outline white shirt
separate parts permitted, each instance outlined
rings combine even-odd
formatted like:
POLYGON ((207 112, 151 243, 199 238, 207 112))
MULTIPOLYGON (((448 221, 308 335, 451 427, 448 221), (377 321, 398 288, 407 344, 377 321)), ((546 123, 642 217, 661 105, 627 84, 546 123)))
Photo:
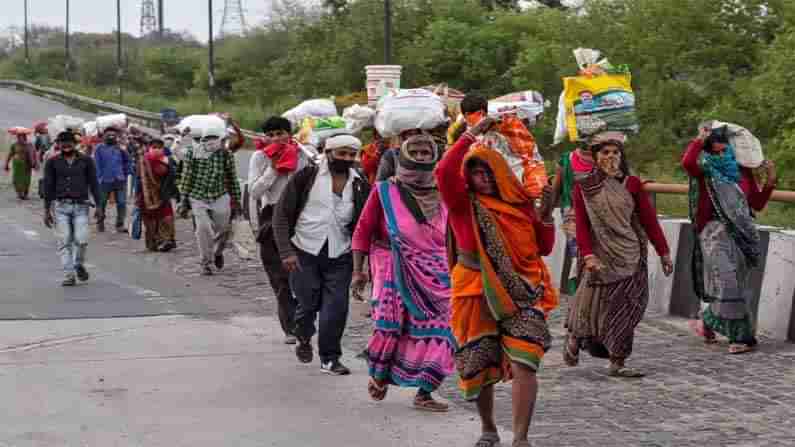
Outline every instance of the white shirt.
POLYGON ((318 172, 306 204, 296 224, 295 233, 292 239, 293 244, 298 248, 303 251, 316 256, 320 253, 324 245, 328 242, 328 257, 334 259, 350 252, 351 248, 351 235, 347 229, 353 218, 354 205, 353 198, 353 181, 358 175, 356 171, 351 169, 341 197, 333 193, 332 175, 329 170, 327 160, 324 156, 318 167, 318 172))
POLYGON ((307 165, 307 160, 303 152, 299 151, 297 169, 289 174, 280 174, 273 168, 271 159, 261 150, 257 150, 250 158, 248 177, 247 179, 250 200, 249 205, 249 210, 254 210, 259 211, 256 207, 256 201, 261 200, 260 209, 268 205, 273 205, 278 202, 290 178, 297 172, 301 170, 307 165))

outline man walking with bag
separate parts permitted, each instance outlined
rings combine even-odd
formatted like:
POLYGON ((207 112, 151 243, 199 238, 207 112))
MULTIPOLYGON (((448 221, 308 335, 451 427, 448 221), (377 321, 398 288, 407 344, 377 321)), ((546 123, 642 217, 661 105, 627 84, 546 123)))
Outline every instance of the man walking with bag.
POLYGON ((296 339, 293 333, 295 329, 295 311, 298 304, 292 294, 289 283, 289 274, 283 268, 272 230, 272 219, 274 206, 279 200, 290 178, 307 165, 306 157, 291 136, 291 125, 288 119, 275 116, 264 122, 262 129, 268 140, 257 142, 258 150, 251 156, 248 179, 252 217, 258 225, 255 235, 259 244, 260 256, 270 284, 278 303, 278 316, 285 335, 285 344, 296 344, 296 339))
POLYGON ((44 176, 45 204, 44 223, 49 229, 55 225, 58 238, 58 250, 61 256, 65 276, 62 285, 66 287, 76 285, 76 280, 87 281, 90 277, 84 266, 89 233, 88 224, 90 203, 88 199, 90 194, 95 202, 99 201, 99 189, 94 161, 89 157, 82 155, 75 149, 77 140, 74 134, 68 131, 58 135, 57 140, 60 153, 46 162, 44 176))
POLYGON ((316 333, 315 319, 319 316, 318 342, 322 373, 347 376, 351 371, 339 361, 342 354, 341 341, 347 321, 349 306, 349 291, 353 270, 351 247, 353 231, 369 194, 370 184, 351 167, 362 145, 360 140, 350 135, 339 135, 328 139, 325 144, 325 156, 318 166, 310 166, 295 174, 287 185, 274 211, 273 228, 277 247, 284 267, 290 274, 290 284, 298 304, 295 334, 299 343, 296 349, 298 361, 309 364, 313 359, 312 336, 316 333))
POLYGON ((231 222, 240 212, 240 187, 233 154, 225 149, 227 135, 226 124, 221 118, 209 116, 202 125, 200 142, 186 152, 184 161, 185 167, 180 188, 182 199, 178 212, 181 218, 187 218, 188 212, 192 209, 196 224, 195 230, 201 258, 201 274, 205 276, 213 275, 212 264, 219 270, 223 269, 225 263, 223 254, 231 229, 231 222))

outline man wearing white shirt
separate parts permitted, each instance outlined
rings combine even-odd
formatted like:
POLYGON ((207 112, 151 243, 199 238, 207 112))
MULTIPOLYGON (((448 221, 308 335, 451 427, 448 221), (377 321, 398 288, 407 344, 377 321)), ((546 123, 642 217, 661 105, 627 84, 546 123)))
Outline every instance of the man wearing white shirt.
POLYGON ((315 333, 315 318, 319 316, 318 345, 322 372, 342 376, 351 372, 339 361, 342 354, 341 341, 347 320, 349 305, 349 290, 353 269, 351 249, 351 236, 369 194, 369 186, 364 178, 352 167, 362 143, 356 138, 347 134, 328 138, 325 144, 325 156, 317 166, 308 166, 291 178, 274 210, 273 230, 284 269, 290 273, 290 284, 298 304, 295 334, 298 340, 296 354, 300 362, 309 363, 313 360, 312 337, 315 333))
POLYGON ((290 178, 307 165, 307 158, 291 138, 291 124, 287 119, 275 116, 266 120, 262 127, 266 140, 258 144, 258 149, 250 158, 248 179, 249 197, 249 208, 252 212, 252 220, 257 223, 256 238, 258 242, 261 260, 277 301, 279 321, 286 337, 285 344, 296 344, 296 339, 293 334, 295 327, 295 314, 297 303, 292 294, 289 283, 289 274, 283 268, 272 230, 272 219, 274 206, 279 200, 290 178))

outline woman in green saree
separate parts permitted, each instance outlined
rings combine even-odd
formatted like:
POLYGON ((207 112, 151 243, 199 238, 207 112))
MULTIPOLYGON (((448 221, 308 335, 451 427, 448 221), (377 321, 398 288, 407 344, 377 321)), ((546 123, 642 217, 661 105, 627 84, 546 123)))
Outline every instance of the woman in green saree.
POLYGON ((5 166, 6 171, 12 170, 12 181, 19 200, 27 200, 31 182, 32 174, 32 170, 38 168, 37 159, 33 145, 28 142, 28 133, 22 132, 15 132, 17 141, 11 145, 6 161, 5 166))

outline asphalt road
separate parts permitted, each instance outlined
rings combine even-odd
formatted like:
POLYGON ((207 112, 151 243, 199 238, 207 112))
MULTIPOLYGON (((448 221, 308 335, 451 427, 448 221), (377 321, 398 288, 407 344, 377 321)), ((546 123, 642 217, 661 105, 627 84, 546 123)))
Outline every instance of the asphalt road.
MULTIPOLYGON (((8 89, 0 89, 0 130, 16 126, 31 126, 38 121, 45 121, 50 117, 61 114, 79 117, 89 120, 93 119, 96 115, 77 110, 51 100, 22 92, 8 89)), ((241 179, 245 180, 248 172, 248 165, 251 151, 240 151, 236 157, 238 161, 238 173, 241 179)))

